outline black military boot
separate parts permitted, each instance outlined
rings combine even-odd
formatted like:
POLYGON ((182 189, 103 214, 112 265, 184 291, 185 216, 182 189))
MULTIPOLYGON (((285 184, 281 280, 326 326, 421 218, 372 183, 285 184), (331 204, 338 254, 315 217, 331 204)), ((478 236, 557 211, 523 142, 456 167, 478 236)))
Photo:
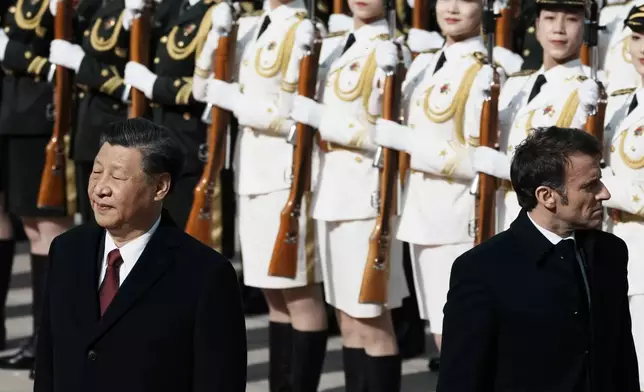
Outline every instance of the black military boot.
POLYGON ((23 370, 31 370, 30 377, 33 377, 33 370, 35 362, 36 349, 38 328, 40 324, 40 318, 44 297, 44 290, 48 265, 48 256, 36 255, 31 254, 31 261, 32 293, 33 334, 21 348, 13 355, 6 357, 0 359, 0 368, 6 369, 23 370))
POLYGON ((290 382, 291 376, 291 361, 293 349, 293 331, 291 323, 285 323, 269 322, 269 388, 270 392, 293 392, 290 382))
POLYGON ((367 356, 367 364, 368 392, 400 392, 401 386, 401 358, 399 354, 395 355, 378 357, 367 356))
POLYGON ((6 349, 7 339, 7 333, 5 324, 6 318, 6 301, 10 285, 13 262, 15 251, 15 239, 4 239, 0 241, 0 351, 6 349))
POLYGON ((366 364, 367 356, 363 348, 349 348, 343 346, 342 350, 343 356, 343 361, 345 380, 345 392, 367 392, 366 373, 366 364))
POLYGON ((308 332, 293 330, 293 348, 291 367, 291 384, 293 392, 317 392, 325 356, 326 352, 328 334, 326 330, 322 331, 312 331, 308 332))

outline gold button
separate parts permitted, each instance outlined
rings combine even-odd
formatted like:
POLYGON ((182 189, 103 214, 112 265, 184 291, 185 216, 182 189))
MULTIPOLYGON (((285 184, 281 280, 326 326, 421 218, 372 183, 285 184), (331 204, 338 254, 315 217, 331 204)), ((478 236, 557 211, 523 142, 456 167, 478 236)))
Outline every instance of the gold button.
POLYGON ((177 44, 177 46, 181 47, 180 48, 184 47, 185 43, 183 41, 179 41, 177 44))
POLYGON ((35 78, 34 76, 34 80, 36 83, 40 82, 40 78, 41 77, 37 76, 35 78))
POLYGON ((363 159, 361 158, 363 157, 357 156, 354 158, 357 163, 362 163, 363 159))
POLYGON ((5 27, 4 30, 7 34, 8 33, 10 32, 10 27, 5 27))
POLYGON ((84 34, 85 37, 89 36, 90 34, 89 30, 85 30, 83 34, 84 34))
POLYGON ((244 84, 240 84, 239 87, 240 93, 244 93, 244 86, 245 88, 244 84))
POLYGON ((15 13, 16 12, 16 8, 15 6, 11 6, 9 9, 10 14, 11 13, 15 13))
POLYGON ((356 126, 352 123, 351 122, 348 126, 349 129, 351 129, 355 127, 356 126))
POLYGON ((186 113, 185 112, 183 116, 184 120, 186 120, 187 121, 191 119, 191 114, 187 112, 186 113))
POLYGON ((157 57, 154 59, 154 63, 157 64, 161 63, 160 62, 160 58, 158 57, 157 57))
POLYGON ((411 124, 409 125, 410 129, 415 129, 415 124, 411 124))
POLYGON ((79 98, 82 99, 85 97, 85 93, 84 92, 80 92, 79 94, 79 98))
POLYGON ((168 39, 168 37, 167 36, 163 36, 162 38, 161 36, 160 42, 164 44, 167 43, 168 39))
POLYGON ((274 112, 273 111, 272 108, 268 107, 270 108, 267 108, 267 112, 270 113, 274 112))
POLYGON ((243 66, 248 66, 248 59, 244 59, 242 63, 243 66))
POLYGON ((29 12, 26 12, 26 16, 27 18, 31 18, 33 15, 31 11, 27 11, 29 12))
POLYGON ((117 104, 113 104, 112 107, 114 110, 119 110, 120 106, 117 104))
POLYGON ((101 72, 101 76, 103 77, 107 77, 109 75, 109 71, 107 69, 103 69, 101 72))
POLYGON ((529 49, 525 49, 523 52, 523 56, 526 57, 530 55, 530 51, 529 49))
POLYGON ((26 51, 24 55, 25 58, 27 59, 31 59, 32 57, 32 53, 30 51, 26 51))
POLYGON ((610 152, 615 152, 616 149, 615 146, 611 146, 610 148, 610 152))
POLYGON ((530 34, 534 34, 535 30, 535 28, 536 27, 532 26, 528 28, 527 32, 530 34))
POLYGON ((174 83, 174 86, 178 88, 179 87, 181 86, 181 80, 177 79, 176 79, 174 83))

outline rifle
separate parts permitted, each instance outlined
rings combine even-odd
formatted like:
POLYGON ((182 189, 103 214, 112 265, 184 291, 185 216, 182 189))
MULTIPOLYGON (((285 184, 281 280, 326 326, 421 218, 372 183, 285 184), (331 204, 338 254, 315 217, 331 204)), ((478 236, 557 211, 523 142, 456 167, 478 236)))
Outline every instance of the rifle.
MULTIPOLYGON (((367 260, 362 280, 359 298, 359 303, 368 303, 385 304, 388 298, 388 286, 390 263, 390 249, 393 228, 392 220, 397 211, 397 174, 399 153, 394 150, 378 147, 372 164, 380 170, 379 192, 376 198, 379 209, 379 213, 376 219, 376 224, 370 236, 367 260)), ((382 118, 393 121, 399 121, 401 86, 404 75, 404 66, 402 58, 402 49, 398 45, 398 63, 396 67, 385 71, 382 118)), ((396 15, 394 7, 389 7, 389 26, 391 40, 395 38, 396 15)))
MULTIPOLYGON (((299 219, 302 212, 303 198, 310 193, 311 183, 311 169, 314 140, 314 131, 311 127, 298 122, 292 129, 288 139, 289 143, 294 144, 292 170, 293 176, 288 200, 280 215, 280 224, 269 266, 269 275, 291 278, 295 278, 297 271, 299 234, 299 219)), ((298 94, 310 98, 314 98, 316 90, 316 83, 319 59, 322 42, 319 32, 316 28, 315 39, 312 48, 308 49, 300 60, 298 87, 298 94)), ((310 0, 309 5, 309 17, 315 29, 315 0, 310 0)), ((307 203, 308 208, 311 203, 307 203)))
POLYGON ((512 42, 514 25, 513 23, 517 9, 519 0, 508 0, 508 7, 502 10, 495 25, 495 41, 497 46, 512 50, 513 46, 513 40, 512 42))
MULTIPOLYGON (((480 142, 482 146, 496 148, 498 127, 498 100, 500 92, 500 83, 498 70, 493 61, 493 50, 495 43, 495 34, 496 16, 493 8, 494 0, 486 0, 483 12, 483 28, 487 38, 488 59, 493 70, 493 79, 490 89, 490 94, 486 99, 481 114, 480 142)), ((479 244, 492 237, 495 232, 495 214, 496 178, 484 173, 479 173, 474 182, 477 186, 472 189, 477 193, 475 227, 475 243, 479 244)))
POLYGON ((346 0, 333 0, 333 13, 338 14, 346 14, 348 10, 348 6, 346 0))
MULTIPOLYGON (((130 39, 130 60, 141 64, 147 67, 149 63, 150 22, 152 11, 152 2, 148 1, 139 17, 134 19, 132 23, 130 39)), ((131 104, 129 114, 129 118, 144 117, 148 109, 147 100, 144 93, 132 87, 131 94, 131 104)))
POLYGON ((596 137, 599 141, 603 143, 604 124, 604 120, 607 102, 607 95, 604 87, 597 77, 598 63, 598 33, 599 29, 598 22, 598 6, 597 1, 592 1, 590 7, 590 18, 586 21, 585 40, 585 44, 590 53, 591 67, 591 78, 597 83, 599 94, 599 100, 593 112, 588 118, 585 125, 585 130, 589 133, 596 137))
MULTIPOLYGON (((208 105, 205 115, 210 113, 211 117, 207 143, 208 147, 208 158, 201 177, 194 191, 194 197, 188 220, 184 231, 208 246, 213 247, 212 230, 213 200, 219 190, 218 186, 219 176, 227 152, 226 143, 228 128, 232 117, 232 113, 214 105, 208 105)), ((212 64, 214 64, 214 77, 219 80, 230 82, 234 66, 238 24, 234 21, 230 32, 223 32, 218 41, 218 46, 212 58, 212 64)), ((232 12, 236 15, 232 4, 228 3, 232 12)))
MULTIPOLYGON (((61 210, 66 211, 66 174, 65 137, 68 133, 71 126, 72 114, 72 92, 73 84, 71 72, 63 67, 57 65, 55 76, 54 100, 55 116, 52 136, 45 149, 45 165, 42 173, 37 203, 38 208, 61 210)), ((72 0, 65 0, 58 3, 55 19, 54 34, 55 39, 72 41, 72 0)))

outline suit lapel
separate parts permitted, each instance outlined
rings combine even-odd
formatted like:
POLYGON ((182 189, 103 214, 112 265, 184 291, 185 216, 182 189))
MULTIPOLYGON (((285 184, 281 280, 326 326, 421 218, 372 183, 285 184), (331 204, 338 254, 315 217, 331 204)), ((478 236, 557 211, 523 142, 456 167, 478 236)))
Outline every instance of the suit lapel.
POLYGON ((134 266, 121 286, 104 315, 91 339, 90 345, 107 332, 138 300, 142 298, 163 275, 174 260, 171 249, 177 246, 176 237, 176 226, 165 212, 160 224, 134 266))
POLYGON ((99 320, 98 282, 99 276, 99 271, 98 267, 100 262, 97 258, 99 249, 101 255, 104 244, 104 230, 94 224, 90 226, 86 236, 79 244, 76 252, 74 255, 74 271, 75 277, 71 279, 78 289, 78 295, 71 299, 70 307, 74 308, 74 313, 80 325, 89 333, 95 328, 99 320))

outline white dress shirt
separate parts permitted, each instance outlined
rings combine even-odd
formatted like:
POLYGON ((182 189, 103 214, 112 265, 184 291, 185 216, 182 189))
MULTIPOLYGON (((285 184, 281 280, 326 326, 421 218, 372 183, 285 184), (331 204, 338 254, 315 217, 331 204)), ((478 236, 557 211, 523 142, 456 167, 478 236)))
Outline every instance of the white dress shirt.
POLYGON ((574 242, 575 240, 574 232, 569 236, 565 238, 562 237, 557 234, 542 227, 535 222, 530 215, 530 213, 527 214, 530 220, 541 233, 543 235, 554 245, 557 245, 560 241, 565 240, 572 239, 574 242))
POLYGON ((147 232, 124 245, 120 248, 117 246, 107 230, 105 234, 105 242, 103 258, 98 284, 100 286, 105 276, 107 268, 107 258, 110 251, 118 248, 120 252, 123 262, 119 270, 119 275, 120 281, 119 286, 122 285, 127 276, 133 268, 140 257, 152 236, 160 224, 160 216, 153 225, 147 232))

